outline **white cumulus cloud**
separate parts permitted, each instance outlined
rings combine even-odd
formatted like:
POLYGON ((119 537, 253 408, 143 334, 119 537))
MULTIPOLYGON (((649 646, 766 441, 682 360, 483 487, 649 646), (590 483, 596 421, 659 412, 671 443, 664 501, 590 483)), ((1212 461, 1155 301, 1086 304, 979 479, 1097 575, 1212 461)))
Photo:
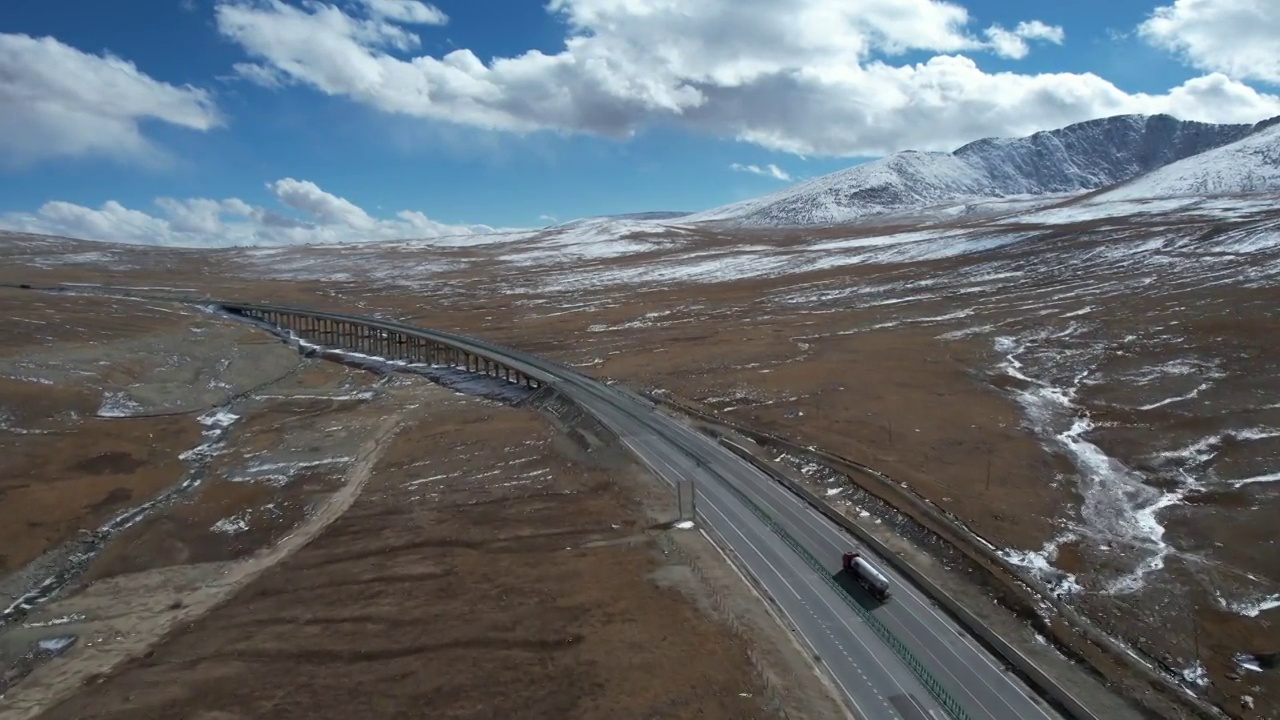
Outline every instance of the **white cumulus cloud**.
POLYGON ((157 198, 155 214, 129 208, 112 200, 95 209, 63 201, 49 201, 33 213, 11 213, 0 215, 0 227, 15 231, 87 239, 149 245, 211 247, 314 244, 405 239, 424 239, 465 235, 480 235, 499 231, 484 225, 451 225, 435 221, 418 211, 401 210, 391 218, 375 218, 347 199, 328 193, 311 181, 284 178, 266 185, 280 205, 297 213, 290 216, 234 198, 219 200, 203 198, 157 198))
POLYGON ((1037 20, 1021 22, 1012 30, 1008 30, 998 25, 993 25, 984 31, 994 52, 1004 57, 1018 59, 1026 57, 1030 53, 1029 40, 1038 40, 1061 45, 1065 38, 1065 31, 1060 26, 1051 26, 1037 20))
POLYGON ((33 37, 23 34, 0 34, 0 163, 19 166, 56 157, 97 156, 155 161, 164 154, 145 137, 139 125, 145 120, 154 120, 200 131, 210 130, 223 122, 209 93, 199 88, 175 86, 150 77, 128 61, 110 54, 92 55, 49 37, 33 37))
POLYGON ((778 180, 789 181, 792 179, 789 173, 779 167, 775 164, 769 164, 763 167, 753 164, 745 164, 734 163, 729 167, 735 171, 744 172, 773 178, 778 180))
POLYGON ((361 0, 368 10, 374 16, 409 24, 440 25, 446 24, 448 20, 447 15, 434 6, 417 0, 361 0))
POLYGON ((1275 0, 1177 0, 1171 5, 1158 7, 1151 16, 1139 26, 1139 34, 1153 45, 1179 53, 1193 66, 1207 70, 1220 72, 1237 79, 1253 79, 1280 84, 1280 3, 1275 0))
POLYGON ((386 15, 360 14, 317 0, 295 5, 279 0, 218 0, 216 15, 219 32, 242 47, 257 65, 295 83, 392 113, 520 133, 542 130, 625 138, 650 125, 673 124, 782 151, 805 155, 869 156, 905 149, 948 150, 985 135, 1016 136, 1111 114, 1168 112, 1182 118, 1215 122, 1254 121, 1280 112, 1280 99, 1223 76, 1200 77, 1161 94, 1127 93, 1094 73, 986 73, 969 54, 1026 55, 1029 41, 1062 42, 1062 29, 1034 20, 975 34, 963 6, 937 0, 714 0, 550 0, 547 6, 569 28, 563 49, 551 54, 536 50, 484 61, 468 48, 437 56, 416 53, 422 37, 386 15), (922 63, 898 65, 891 60, 905 51, 935 53, 922 63))
POLYGON ((266 88, 275 89, 282 87, 289 81, 285 74, 273 67, 254 63, 239 62, 232 65, 235 76, 266 88))

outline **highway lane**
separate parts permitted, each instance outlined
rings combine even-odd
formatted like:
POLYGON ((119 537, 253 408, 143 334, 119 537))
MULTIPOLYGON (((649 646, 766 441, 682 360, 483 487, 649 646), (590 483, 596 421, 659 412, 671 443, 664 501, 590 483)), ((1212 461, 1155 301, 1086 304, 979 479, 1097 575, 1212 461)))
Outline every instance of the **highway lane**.
MULTIPOLYGON (((888 603, 874 607, 872 613, 919 658, 929 667, 933 674, 975 717, 1047 719, 1057 716, 1019 679, 1005 670, 943 610, 883 560, 876 563, 893 585, 893 596, 888 603)), ((755 502, 765 507, 834 574, 841 569, 840 555, 856 546, 848 533, 759 470, 752 466, 751 471, 737 474, 738 486, 755 502)), ((717 447, 726 459, 737 457, 727 450, 717 447)), ((693 434, 697 432, 676 421, 683 428, 676 431, 693 434)))
MULTIPOLYGON (((1048 720, 1057 716, 1021 680, 1001 667, 943 611, 883 561, 877 563, 894 585, 894 598, 872 611, 930 670, 935 678, 962 704, 972 717, 985 717, 1002 720, 1048 720)), ((707 478, 715 482, 731 482, 758 504, 827 566, 834 576, 840 569, 840 554, 855 546, 850 535, 756 468, 748 464, 710 438, 654 408, 653 404, 619 388, 604 386, 604 391, 642 406, 655 423, 665 426, 665 432, 701 454, 702 461, 719 471, 707 478)))
MULTIPOLYGON (((944 612, 884 562, 877 563, 894 584, 894 598, 872 611, 930 670, 936 679, 965 707, 971 717, 984 717, 1002 720, 1048 720, 1057 716, 1028 688, 999 665, 944 612)), ((735 500, 729 492, 715 496, 707 491, 730 481, 757 505, 764 508, 814 555, 826 563, 826 569, 834 576, 840 569, 840 555, 855 545, 847 533, 760 471, 740 459, 713 440, 654 408, 653 404, 617 387, 601 386, 599 390, 574 398, 598 416, 606 416, 611 404, 595 402, 597 392, 612 393, 616 402, 632 402, 648 416, 649 423, 661 426, 660 435, 679 438, 686 449, 694 449, 711 472, 701 472, 694 478, 702 496, 713 496, 721 503, 735 500)), ((847 610, 843 611, 879 646, 863 644, 869 653, 893 664, 899 660, 847 610)), ((830 590, 823 582, 813 590, 816 595, 830 590)), ((729 536, 730 546, 737 547, 729 536)))
POLYGON ((714 476, 700 466, 690 456, 656 433, 637 425, 635 419, 598 398, 569 387, 560 388, 617 433, 624 443, 660 477, 674 485, 678 479, 694 480, 701 524, 737 556, 764 590, 861 719, 896 718, 903 720, 944 720, 946 713, 936 704, 916 678, 884 647, 882 642, 806 564, 801 563, 790 548, 778 542, 777 535, 746 506, 716 482, 714 476))
MULTIPOLYGON (((558 389, 611 427, 646 464, 669 482, 686 477, 695 481, 703 523, 734 552, 775 602, 859 714, 868 718, 890 717, 905 720, 942 719, 946 714, 916 676, 854 612, 790 545, 727 487, 744 493, 833 574, 839 567, 840 554, 854 544, 847 534, 755 468, 708 437, 656 409, 654 404, 624 389, 588 378, 565 366, 512 349, 448 333, 377 321, 380 326, 444 342, 495 358, 558 389)), ((969 717, 1014 720, 1054 718, 1015 677, 1004 671, 935 605, 881 561, 879 565, 894 582, 895 598, 873 612, 961 704, 969 717)), ((363 323, 371 319, 299 309, 271 307, 363 323)))

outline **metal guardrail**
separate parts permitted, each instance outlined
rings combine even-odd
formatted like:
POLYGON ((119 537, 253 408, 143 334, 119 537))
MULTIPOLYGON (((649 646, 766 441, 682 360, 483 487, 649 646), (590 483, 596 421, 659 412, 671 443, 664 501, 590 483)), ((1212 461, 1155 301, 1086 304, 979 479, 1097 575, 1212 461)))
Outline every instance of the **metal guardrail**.
MULTIPOLYGON (((953 720, 972 720, 964 708, 942 685, 919 659, 877 618, 860 605, 828 572, 821 562, 767 512, 736 487, 733 481, 720 475, 699 457, 698 453, 677 439, 668 436, 667 440, 708 472, 719 476, 725 487, 809 565, 897 656, 953 720)), ((493 355, 507 355, 504 361, 527 365, 522 371, 534 370, 537 375, 555 376, 537 365, 554 367, 554 374, 576 375, 583 380, 598 382, 564 366, 535 357, 514 349, 451 333, 436 331, 370 318, 290 307, 251 304, 217 303, 220 307, 238 311, 269 311, 341 320, 387 331, 412 334, 475 353, 480 350, 492 360, 499 360, 493 355)), ((603 392, 589 388, 598 397, 612 404, 624 413, 646 425, 650 424, 649 419, 625 407, 621 407, 603 392)))

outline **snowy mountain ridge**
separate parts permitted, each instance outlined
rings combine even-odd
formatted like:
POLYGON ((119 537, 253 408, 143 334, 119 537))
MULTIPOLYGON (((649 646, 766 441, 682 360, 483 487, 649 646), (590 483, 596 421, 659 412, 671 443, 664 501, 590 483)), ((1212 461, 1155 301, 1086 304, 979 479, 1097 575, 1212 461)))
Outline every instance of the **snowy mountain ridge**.
POLYGON ((1197 195, 1202 196, 1280 191, 1280 117, 1260 124, 1262 128, 1236 142, 1206 151, 1160 168, 1098 194, 1090 199, 1090 203, 1197 195))
POLYGON ((737 226, 794 226, 836 224, 896 211, 962 201, 1091 191, 1113 185, 1256 135, 1264 145, 1274 119, 1253 125, 1243 124, 1219 125, 1179 120, 1167 115, 1124 115, 1083 122, 1021 138, 989 138, 972 142, 950 153, 906 151, 805 182, 765 196, 685 216, 680 223, 715 222, 737 226))

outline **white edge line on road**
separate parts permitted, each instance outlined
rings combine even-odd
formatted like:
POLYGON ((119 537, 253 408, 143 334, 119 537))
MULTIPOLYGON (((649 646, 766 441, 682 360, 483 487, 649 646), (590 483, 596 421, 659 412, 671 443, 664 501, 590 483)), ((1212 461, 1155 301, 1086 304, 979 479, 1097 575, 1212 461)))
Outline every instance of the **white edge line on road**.
MULTIPOLYGON (((948 618, 943 617, 931 606, 932 602, 918 590, 908 578, 900 578, 899 585, 914 602, 937 620, 942 626, 955 633, 963 645, 1022 694, 1020 684, 1015 685, 991 659, 989 653, 975 646, 967 631, 948 618)), ((808 512, 806 523, 826 539, 839 537, 842 541, 847 534, 809 505, 797 499, 808 512), (818 521, 814 524, 810 519, 818 521)), ((969 691, 967 684, 954 675, 949 668, 933 651, 930 644, 923 642, 908 626, 905 629, 961 688, 981 707, 986 710, 986 703, 969 691)), ((1021 711, 1010 704, 1004 693, 990 683, 985 675, 975 673, 975 677, 1015 715, 1021 711)), ((928 627, 912 605, 899 603, 920 625, 928 627)), ((1054 720, 1034 702, 1029 702, 1043 719, 1054 720)), ((958 660, 966 660, 952 646, 944 642, 958 660)), ((793 495, 784 488, 778 488, 789 495, 793 495)))
MULTIPOLYGON (((818 672, 819 677, 826 676, 825 680, 834 681, 852 705, 855 712, 846 715, 853 720, 874 720, 866 714, 835 675, 817 650, 799 630, 794 618, 780 604, 769 602, 737 565, 703 527, 699 528, 699 532, 713 549, 722 557, 730 569, 736 574, 751 593, 756 596, 783 632, 795 642, 798 638, 808 648, 807 657, 809 664, 815 671, 819 669, 816 663, 812 662, 815 658, 827 668, 825 673, 818 672), (785 617, 786 621, 795 631, 791 631, 779 616, 778 611, 785 617)), ((802 653, 806 650, 796 642, 797 647, 802 653)))
MULTIPOLYGON (((1022 695, 1021 683, 1015 684, 1005 674, 1002 668, 996 665, 985 650, 974 646, 974 641, 966 630, 951 620, 940 615, 932 606, 932 601, 922 594, 909 579, 900 577, 899 585, 913 601, 936 619, 942 626, 955 633, 961 642, 974 654, 1022 695)), ((805 512, 800 513, 800 520, 812 530, 816 530, 819 537, 837 547, 847 538, 848 533, 821 514, 808 503, 799 498, 753 466, 754 473, 775 492, 789 499, 805 512)), ((954 675, 945 663, 934 654, 928 643, 921 642, 919 637, 909 628, 905 628, 953 680, 985 711, 987 705, 969 691, 967 685, 954 675)), ((1011 705, 1003 693, 989 682, 986 676, 974 673, 978 680, 1012 712, 1016 714, 1020 711, 1011 705)), ((922 626, 927 626, 911 604, 899 604, 922 626)), ((1054 720, 1034 701, 1029 703, 1044 720, 1054 720)), ((966 660, 953 647, 944 642, 958 660, 966 660)))
MULTIPOLYGON (((872 717, 863 710, 854 697, 812 642, 804 633, 791 615, 781 603, 777 603, 778 608, 795 629, 795 634, 802 638, 809 647, 811 652, 811 657, 817 659, 827 669, 827 673, 839 686, 859 714, 868 720, 872 717)), ((715 507, 711 506, 714 511, 722 517, 728 527, 732 528, 775 573, 783 584, 803 604, 803 599, 791 585, 750 541, 715 507)))

